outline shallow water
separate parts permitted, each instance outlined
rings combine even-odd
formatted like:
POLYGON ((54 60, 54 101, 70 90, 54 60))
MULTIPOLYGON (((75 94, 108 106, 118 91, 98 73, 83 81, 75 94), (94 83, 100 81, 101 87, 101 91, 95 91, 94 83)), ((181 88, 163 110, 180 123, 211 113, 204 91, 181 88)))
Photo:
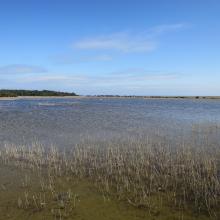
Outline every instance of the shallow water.
POLYGON ((0 143, 9 142, 22 144, 30 143, 34 140, 38 141, 46 145, 51 144, 64 147, 71 147, 87 136, 95 140, 102 140, 118 138, 125 136, 149 136, 159 134, 167 137, 171 139, 178 137, 185 137, 190 134, 192 127, 197 127, 202 128, 202 134, 210 130, 210 128, 214 128, 220 131, 220 100, 171 99, 169 99, 109 98, 74 98, 76 99, 67 98, 57 99, 54 98, 50 99, 42 99, 0 100, 0 143))
POLYGON ((94 185, 87 181, 74 179, 71 184, 64 179, 58 179, 55 183, 56 192, 63 193, 71 191, 73 197, 77 194, 77 198, 76 202, 71 201, 67 204, 65 209, 61 209, 63 216, 55 215, 55 211, 59 214, 59 201, 54 200, 48 193, 43 193, 39 184, 39 177, 30 170, 21 170, 8 166, 0 166, 1 183, 0 188, 0 220, 10 219, 11 220, 22 220, 27 219, 36 220, 40 220, 44 219, 49 220, 65 219, 70 220, 70 219, 85 220, 111 220, 115 219, 120 220, 177 220, 181 219, 188 220, 194 220, 198 219, 203 220, 207 220, 212 219, 205 215, 199 214, 201 215, 194 214, 189 211, 182 212, 181 210, 173 210, 168 206, 166 206, 157 211, 150 211, 146 209, 135 208, 123 201, 119 201, 110 197, 104 197, 102 193, 97 190, 94 185), (42 209, 38 209, 33 205, 32 198, 33 194, 38 199, 40 194, 42 196, 46 194, 46 207, 42 209), (25 209, 25 192, 28 191, 28 199, 30 203, 29 207, 25 209), (24 188, 23 183, 25 179, 28 179, 27 185, 24 188), (22 202, 22 207, 18 207, 19 198, 22 202))
MULTIPOLYGON (((35 140, 45 145, 52 144, 62 148, 70 148, 87 138, 96 142, 101 142, 102 147, 111 143, 119 143, 119 138, 123 143, 123 137, 127 141, 131 138, 139 143, 143 143, 141 138, 151 137, 156 144, 160 144, 159 135, 176 144, 187 140, 192 146, 202 144, 207 147, 220 147, 220 100, 170 99, 158 99, 96 98, 71 98, 53 99, 36 99, 30 100, 26 99, 5 101, 0 100, 0 146, 7 142, 18 144, 29 144, 35 140), (102 141, 107 141, 103 145, 102 141)), ((69 207, 73 201, 68 203, 66 219, 122 219, 159 219, 163 220, 178 219, 211 219, 206 213, 194 213, 191 209, 183 211, 172 206, 168 203, 161 205, 161 201, 154 201, 158 206, 149 209, 140 209, 131 205, 125 201, 119 201, 110 196, 105 196, 93 182, 83 179, 78 180, 75 176, 68 178, 65 176, 54 179, 56 193, 70 192, 80 197, 76 205, 70 212, 69 207)), ((47 177, 39 180, 39 176, 30 169, 13 166, 13 161, 7 164, 3 162, 5 158, 4 156, 1 164, 0 160, 0 212, 0 219, 62 219, 57 217, 55 212, 59 204, 51 196, 47 189, 44 194, 40 187, 43 179, 48 186, 47 177), (34 195, 37 199, 46 194, 46 207, 40 211, 34 206, 26 209, 24 203, 26 190, 29 194, 29 200, 34 195), (22 201, 21 208, 18 201, 22 201), (28 182, 27 186, 23 185, 28 182)), ((213 219, 218 219, 218 212, 217 217, 213 219)))

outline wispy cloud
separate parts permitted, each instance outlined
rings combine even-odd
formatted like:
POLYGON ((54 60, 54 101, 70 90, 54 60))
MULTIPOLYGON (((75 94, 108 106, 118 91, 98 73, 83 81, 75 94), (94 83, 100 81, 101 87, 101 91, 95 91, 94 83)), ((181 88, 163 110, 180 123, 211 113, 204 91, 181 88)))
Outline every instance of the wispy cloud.
POLYGON ((152 70, 151 71, 140 68, 130 68, 132 69, 127 69, 125 70, 108 73, 102 76, 97 76, 90 79, 91 80, 92 80, 94 84, 101 86, 115 85, 116 86, 126 86, 131 85, 135 86, 147 84, 153 82, 159 81, 161 82, 174 80, 180 77, 181 75, 180 73, 170 72, 164 72, 152 70))
POLYGON ((101 75, 79 74, 53 74, 51 73, 47 75, 36 76, 22 77, 19 80, 22 82, 31 83, 35 82, 50 83, 59 82, 61 86, 70 85, 81 85, 82 87, 86 85, 89 86, 101 86, 99 87, 108 86, 126 86, 131 85, 136 86, 141 84, 142 85, 150 82, 159 81, 167 81, 174 80, 180 77, 180 73, 167 72, 155 71, 149 71, 139 68, 130 69, 103 74, 101 75))
POLYGON ((61 85, 63 82, 65 87, 65 82, 69 82, 69 81, 73 82, 74 81, 78 81, 76 82, 87 80, 87 78, 83 76, 78 75, 72 76, 71 76, 67 74, 52 74, 48 75, 36 76, 27 77, 23 77, 17 80, 19 81, 27 83, 39 82, 46 83, 50 82, 55 83, 59 82, 61 85))
POLYGON ((12 64, 14 65, 1 66, 0 68, 0 72, 1 76, 2 74, 6 75, 11 74, 19 74, 36 73, 43 73, 48 71, 44 68, 39 66, 26 65, 22 64, 12 64))
POLYGON ((57 64, 68 64, 96 62, 104 62, 113 60, 116 54, 113 52, 120 52, 119 56, 124 53, 144 53, 154 51, 158 46, 159 37, 164 34, 171 32, 175 32, 189 27, 190 25, 186 23, 175 23, 173 24, 165 24, 156 26, 140 31, 123 31, 114 33, 99 35, 91 37, 82 38, 74 42, 70 47, 74 49, 72 52, 51 56, 52 61, 57 64))
POLYGON ((156 37, 157 37, 168 32, 172 32, 177 30, 181 30, 187 27, 188 27, 188 25, 184 23, 177 23, 175 24, 171 24, 161 25, 153 27, 141 32, 131 32, 125 31, 117 33, 113 33, 108 35, 94 36, 96 37, 86 38, 82 39, 73 43, 72 47, 76 49, 89 50, 114 50, 127 53, 134 52, 146 52, 151 51, 157 48, 156 37))
MULTIPOLYGON (((148 70, 141 68, 132 68, 119 71, 110 72, 87 73, 54 73, 50 72, 46 73, 30 74, 20 74, 15 77, 8 79, 10 81, 6 83, 11 86, 16 85, 16 88, 26 88, 59 89, 63 88, 63 90, 75 91, 79 94, 144 94, 152 89, 171 88, 176 82, 180 82, 181 78, 183 75, 182 73, 165 71, 148 70)), ((3 85, 0 79, 0 86, 5 87, 3 82, 3 85)))
POLYGON ((112 58, 111 56, 106 54, 89 56, 83 56, 77 57, 74 55, 68 54, 65 54, 61 55, 53 56, 52 59, 55 63, 62 64, 70 64, 79 63, 96 62, 103 61, 108 61, 112 60, 112 58))
POLYGON ((129 52, 144 52, 154 50, 156 46, 155 42, 147 40, 142 36, 141 35, 131 36, 130 34, 126 33, 116 33, 109 35, 105 35, 92 38, 86 38, 74 43, 72 47, 79 49, 86 49, 107 50, 114 50, 128 53, 129 52))
POLYGON ((190 25, 186 23, 178 23, 174 24, 167 24, 159 25, 149 29, 148 32, 150 37, 151 36, 155 36, 167 33, 168 32, 170 32, 182 30, 187 28, 191 26, 190 25))

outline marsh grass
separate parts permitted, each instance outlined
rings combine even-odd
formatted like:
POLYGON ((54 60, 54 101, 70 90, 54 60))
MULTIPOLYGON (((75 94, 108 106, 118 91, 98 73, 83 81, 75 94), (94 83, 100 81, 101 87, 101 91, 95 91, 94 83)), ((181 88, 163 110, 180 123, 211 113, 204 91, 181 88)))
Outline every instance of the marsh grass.
POLYGON ((86 179, 92 182, 96 188, 102 193, 104 202, 110 198, 116 198, 137 208, 143 209, 151 215, 155 216, 159 215, 164 206, 168 206, 172 210, 177 210, 183 213, 189 210, 196 215, 204 214, 214 219, 219 219, 220 195, 220 153, 219 146, 212 146, 207 138, 204 146, 191 141, 172 144, 161 138, 153 139, 145 138, 145 140, 130 140, 127 142, 110 142, 98 144, 91 143, 86 141, 75 146, 72 150, 66 151, 61 151, 54 147, 45 148, 38 143, 36 143, 29 147, 25 146, 17 146, 10 144, 6 144, 0 151, 0 162, 5 165, 17 167, 24 170, 29 169, 38 175, 38 179, 40 183, 40 191, 36 194, 29 194, 30 178, 26 175, 22 181, 24 192, 23 198, 19 197, 17 202, 19 207, 25 209, 31 208, 37 211, 43 210, 51 200, 56 203, 56 207, 51 209, 51 213, 58 219, 64 218, 72 213, 79 199, 77 194, 73 194, 70 189, 62 192, 56 190, 56 183, 61 178, 65 179, 69 184, 76 179, 86 179))

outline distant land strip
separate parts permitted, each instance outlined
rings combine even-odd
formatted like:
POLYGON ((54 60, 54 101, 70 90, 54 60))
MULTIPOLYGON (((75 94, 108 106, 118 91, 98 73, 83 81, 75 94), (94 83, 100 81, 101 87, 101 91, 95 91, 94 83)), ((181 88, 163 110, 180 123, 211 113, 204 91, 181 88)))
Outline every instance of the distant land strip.
POLYGON ((40 90, 42 91, 36 90, 7 90, 3 89, 1 90, 0 91, 0 97, 11 97, 28 96, 43 96, 41 97, 48 96, 77 96, 77 94, 73 92, 72 93, 66 92, 53 91, 47 90, 40 90))
POLYGON ((43 90, 20 90, 0 89, 0 98, 9 98, 28 97, 79 97, 98 98, 136 98, 155 99, 220 99, 220 96, 148 96, 128 95, 90 95, 80 96, 73 92, 63 92, 59 91, 43 90))
POLYGON ((147 98, 145 99, 149 98, 150 100, 150 98, 154 99, 158 98, 159 99, 220 99, 220 96, 144 96, 128 95, 121 95, 123 96, 119 95, 97 95, 89 96, 89 95, 86 97, 91 97, 108 98, 147 98))

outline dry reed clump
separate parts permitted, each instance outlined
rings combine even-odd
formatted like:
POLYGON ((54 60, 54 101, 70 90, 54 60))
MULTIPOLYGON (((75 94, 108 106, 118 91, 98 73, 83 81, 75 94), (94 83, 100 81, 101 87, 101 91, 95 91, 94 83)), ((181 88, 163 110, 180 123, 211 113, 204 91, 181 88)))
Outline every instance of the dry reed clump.
MULTIPOLYGON (((193 209, 194 212, 199 212, 207 213, 214 218, 218 218, 218 213, 216 212, 220 206, 220 152, 218 148, 214 148, 202 147, 196 148, 184 145, 177 146, 174 148, 167 144, 162 142, 155 144, 152 142, 148 141, 144 143, 131 142, 127 145, 123 144, 115 144, 113 145, 109 143, 104 146, 91 145, 87 146, 83 144, 75 146, 74 149, 68 152, 60 151, 53 147, 47 150, 37 143, 29 148, 10 145, 6 145, 0 151, 0 160, 2 164, 14 165, 23 168, 30 168, 36 171, 40 174, 47 173, 49 182, 48 187, 53 191, 53 182, 56 177, 70 177, 87 178, 94 182, 105 198, 109 196, 114 196, 121 200, 124 200, 137 207, 142 207, 147 209, 151 212, 157 213, 164 205, 179 209, 193 209)), ((42 182, 42 189, 46 187, 42 182)))

